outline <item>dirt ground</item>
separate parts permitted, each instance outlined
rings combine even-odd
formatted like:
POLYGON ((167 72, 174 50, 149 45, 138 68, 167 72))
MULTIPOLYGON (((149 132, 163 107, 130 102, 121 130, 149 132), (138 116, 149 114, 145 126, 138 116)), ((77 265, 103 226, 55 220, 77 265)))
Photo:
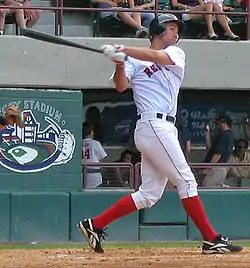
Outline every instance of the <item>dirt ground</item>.
POLYGON ((88 267, 95 268, 95 267, 102 268, 122 268, 126 267, 143 268, 183 268, 197 268, 205 267, 208 268, 213 268, 218 267, 237 268, 250 267, 250 248, 246 248, 241 253, 229 255, 211 255, 207 256, 201 254, 200 248, 155 248, 145 249, 137 248, 133 249, 117 248, 107 248, 104 254, 97 254, 92 252, 88 249, 78 249, 40 250, 0 250, 0 267, 3 268, 7 267, 20 268, 63 268, 68 267, 77 268, 79 267, 84 268, 88 267))

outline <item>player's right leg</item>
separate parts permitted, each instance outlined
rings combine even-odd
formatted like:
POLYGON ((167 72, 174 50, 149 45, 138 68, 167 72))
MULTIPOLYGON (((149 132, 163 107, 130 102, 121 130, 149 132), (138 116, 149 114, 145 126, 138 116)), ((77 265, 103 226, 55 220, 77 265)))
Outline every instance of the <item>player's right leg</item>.
POLYGON ((103 229, 112 222, 118 219, 130 214, 143 208, 152 206, 159 200, 163 193, 167 182, 167 178, 163 176, 147 157, 142 155, 141 170, 142 183, 137 192, 127 195, 122 198, 112 206, 101 214, 96 216, 92 219, 87 219, 79 222, 78 228, 85 237, 89 244, 89 245, 95 252, 102 253, 103 251, 101 244, 101 240, 104 234, 103 229))
POLYGON ((95 252, 99 253, 103 253, 104 251, 101 245, 101 239, 103 239, 106 234, 102 229, 98 229, 93 226, 93 224, 92 219, 86 219, 84 220, 79 222, 77 226, 79 230, 85 237, 89 245, 95 252))

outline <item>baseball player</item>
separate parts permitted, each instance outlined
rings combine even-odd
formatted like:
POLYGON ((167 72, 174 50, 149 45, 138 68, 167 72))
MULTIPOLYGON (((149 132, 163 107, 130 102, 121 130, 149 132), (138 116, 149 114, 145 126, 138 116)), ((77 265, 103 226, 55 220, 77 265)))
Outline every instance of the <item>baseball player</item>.
POLYGON ((21 128, 23 128, 24 127, 21 114, 21 110, 17 106, 11 105, 6 108, 2 116, 0 116, 0 130, 2 130, 8 125, 12 125, 16 124, 21 128))
MULTIPOLYGON (((101 145, 100 142, 93 139, 94 135, 94 132, 91 126, 92 125, 84 124, 83 128, 84 134, 82 153, 82 164, 89 163, 99 163, 99 161, 107 156, 106 152, 105 151, 101 145)), ((87 167, 86 170, 86 174, 84 182, 85 182, 85 187, 88 188, 95 188, 102 184, 102 176, 101 171, 99 167, 87 167)))
POLYGON ((178 41, 181 34, 184 30, 185 24, 174 15, 165 13, 155 17, 151 23, 149 30, 151 43, 149 48, 112 45, 106 45, 102 47, 104 54, 117 64, 113 78, 117 92, 122 92, 131 86, 138 115, 138 119, 134 136, 136 145, 142 156, 141 177, 142 183, 138 191, 125 196, 103 213, 91 219, 86 219, 78 223, 78 228, 86 238, 90 246, 95 252, 104 253, 100 240, 104 236, 103 229, 110 223, 135 211, 152 206, 161 198, 168 180, 176 187, 184 208, 199 230, 204 238, 202 249, 203 254, 240 252, 243 248, 239 246, 232 245, 227 238, 217 234, 209 223, 202 204, 198 195, 196 179, 187 163, 179 143, 177 135, 177 130, 174 124, 177 110, 177 102, 179 90, 184 76, 185 62, 185 54, 183 50, 175 45, 178 41))

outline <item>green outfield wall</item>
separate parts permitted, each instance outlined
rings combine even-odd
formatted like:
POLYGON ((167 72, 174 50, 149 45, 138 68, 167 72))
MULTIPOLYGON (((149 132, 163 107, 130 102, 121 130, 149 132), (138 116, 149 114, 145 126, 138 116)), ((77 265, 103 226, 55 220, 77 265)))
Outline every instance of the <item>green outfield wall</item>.
MULTIPOLYGON (((76 242, 84 241, 82 236, 78 232, 76 228, 77 222, 86 217, 92 217, 101 212, 111 205, 120 198, 129 193, 129 191, 111 191, 107 190, 95 191, 40 191, 22 191, 0 192, 0 207, 1 211, 0 218, 1 222, 0 235, 0 242, 10 242, 27 243, 38 242, 42 243, 63 242, 71 241, 76 242)), ((175 241, 198 240, 202 239, 197 230, 183 209, 176 192, 174 191, 169 191, 164 194, 162 199, 153 207, 130 215, 111 224, 107 230, 109 236, 106 241, 175 241)), ((233 239, 249 239, 250 235, 250 230, 249 226, 250 218, 250 210, 248 205, 250 198, 250 191, 238 191, 231 190, 221 191, 209 191, 201 190, 200 195, 203 202, 209 218, 218 233, 222 233, 227 236, 233 239)))

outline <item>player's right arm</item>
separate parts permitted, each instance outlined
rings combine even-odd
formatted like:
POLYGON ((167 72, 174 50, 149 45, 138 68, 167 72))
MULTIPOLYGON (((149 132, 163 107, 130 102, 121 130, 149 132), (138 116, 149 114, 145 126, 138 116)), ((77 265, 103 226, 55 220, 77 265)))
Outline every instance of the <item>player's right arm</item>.
POLYGON ((129 86, 133 77, 135 70, 135 64, 132 58, 128 57, 124 62, 120 62, 116 64, 116 68, 114 73, 112 77, 115 87, 118 92, 122 92, 126 90, 129 86))
POLYGON ((129 85, 129 81, 125 74, 124 64, 116 64, 116 68, 113 79, 115 86, 115 87, 118 92, 122 92, 126 90, 127 89, 129 85))

